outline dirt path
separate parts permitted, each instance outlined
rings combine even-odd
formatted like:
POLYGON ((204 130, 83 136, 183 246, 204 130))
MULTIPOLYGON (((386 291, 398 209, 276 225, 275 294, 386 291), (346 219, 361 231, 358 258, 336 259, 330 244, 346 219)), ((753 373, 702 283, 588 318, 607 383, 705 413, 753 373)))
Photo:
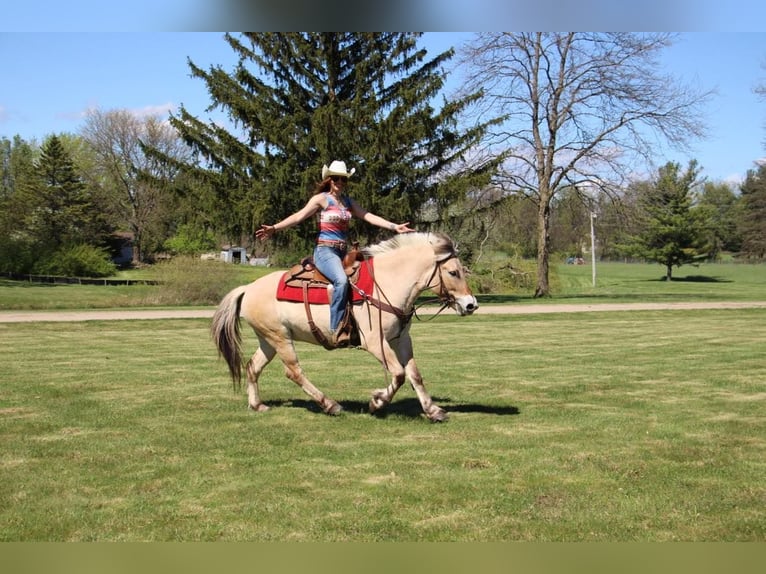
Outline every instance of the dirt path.
MULTIPOLYGON (((732 309, 753 308, 766 308, 766 301, 749 301, 747 302, 689 302, 667 303, 609 303, 587 304, 564 304, 482 305, 475 314, 530 314, 608 311, 732 309)), ((196 318, 212 318, 214 309, 129 310, 116 310, 103 311, 98 310, 78 311, 0 311, 0 323, 29 322, 54 322, 102 320, 130 320, 196 318)), ((420 316, 436 313, 436 308, 424 308, 417 311, 420 316)))

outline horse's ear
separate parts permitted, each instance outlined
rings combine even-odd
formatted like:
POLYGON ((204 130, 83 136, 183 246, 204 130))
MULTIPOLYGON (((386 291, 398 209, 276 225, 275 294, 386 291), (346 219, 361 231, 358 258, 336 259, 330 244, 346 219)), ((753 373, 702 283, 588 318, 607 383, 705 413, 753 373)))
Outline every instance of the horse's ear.
POLYGON ((442 263, 454 257, 457 257, 457 253, 454 251, 448 251, 437 255, 436 258, 437 263, 442 263))

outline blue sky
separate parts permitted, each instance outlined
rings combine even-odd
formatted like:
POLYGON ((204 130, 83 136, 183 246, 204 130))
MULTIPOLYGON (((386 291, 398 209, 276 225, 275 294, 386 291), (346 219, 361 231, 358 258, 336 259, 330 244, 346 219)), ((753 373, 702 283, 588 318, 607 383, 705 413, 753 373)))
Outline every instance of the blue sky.
MULTIPOLYGON (((51 133, 77 132, 82 125, 84 111, 91 107, 132 110, 137 113, 169 113, 183 104, 189 112, 203 119, 221 117, 220 112, 206 113, 210 101, 202 81, 189 77, 187 58, 203 68, 218 64, 229 70, 234 61, 233 53, 219 32, 0 32, 0 56, 3 62, 0 82, 0 136, 42 140, 51 133)), ((756 160, 766 157, 766 101, 760 100, 752 90, 758 82, 766 82, 766 33, 683 33, 678 43, 666 52, 663 61, 669 72, 705 89, 717 88, 718 93, 706 110, 711 135, 707 140, 693 143, 694 150, 690 155, 675 154, 665 159, 684 163, 690 158, 698 159, 707 177, 714 180, 740 180, 756 160)), ((430 53, 435 54, 470 37, 471 33, 427 33, 424 42, 430 53)))

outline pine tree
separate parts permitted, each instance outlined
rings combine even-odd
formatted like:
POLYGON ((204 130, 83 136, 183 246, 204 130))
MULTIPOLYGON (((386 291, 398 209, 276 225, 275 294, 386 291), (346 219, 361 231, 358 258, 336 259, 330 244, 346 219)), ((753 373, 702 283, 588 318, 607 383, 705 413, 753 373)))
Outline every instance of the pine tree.
MULTIPOLYGON (((212 123, 203 123, 182 107, 170 121, 205 162, 196 172, 213 192, 199 203, 213 212, 219 229, 234 241, 251 234, 259 224, 280 219, 303 206, 321 175, 321 166, 339 158, 356 169, 349 191, 366 209, 396 221, 417 221, 417 213, 429 200, 450 198, 486 181, 494 165, 487 163, 477 169, 463 169, 464 156, 486 130, 486 124, 460 131, 457 117, 479 94, 443 104, 437 111, 432 105, 445 81, 440 67, 453 55, 452 49, 428 60, 425 50, 416 48, 417 33, 251 33, 236 37, 226 34, 225 39, 240 58, 235 70, 229 74, 219 66, 206 71, 189 62, 192 75, 205 81, 215 108, 225 109, 240 136, 212 123)), ((278 238, 305 247, 313 236, 312 221, 278 238)), ((356 224, 360 241, 371 239, 379 230, 356 224)))
POLYGON ((645 227, 633 244, 633 254, 664 265, 666 269, 666 280, 672 280, 672 268, 698 261, 706 257, 708 249, 706 242, 708 234, 707 210, 696 208, 694 204, 693 188, 697 185, 700 171, 693 159, 682 174, 680 164, 671 162, 660 168, 658 178, 653 186, 649 186, 640 200, 645 217, 645 227))
POLYGON ((762 165, 756 170, 749 170, 745 180, 741 186, 741 206, 742 210, 739 223, 739 230, 742 236, 741 253, 747 257, 763 260, 766 256, 766 165, 762 165))
POLYGON ((28 212, 28 207, 21 191, 26 183, 35 177, 34 161, 36 150, 19 136, 15 136, 12 141, 5 137, 0 140, 0 270, 23 273, 31 269, 35 258, 30 247, 30 242, 24 226, 24 221, 28 212))
POLYGON ((29 236, 48 253, 55 251, 62 246, 82 241, 82 232, 88 216, 87 212, 89 204, 85 189, 85 185, 78 174, 71 158, 64 148, 59 138, 53 135, 46 140, 40 150, 40 156, 35 165, 36 171, 33 177, 22 182, 19 192, 26 206, 24 221, 29 236))

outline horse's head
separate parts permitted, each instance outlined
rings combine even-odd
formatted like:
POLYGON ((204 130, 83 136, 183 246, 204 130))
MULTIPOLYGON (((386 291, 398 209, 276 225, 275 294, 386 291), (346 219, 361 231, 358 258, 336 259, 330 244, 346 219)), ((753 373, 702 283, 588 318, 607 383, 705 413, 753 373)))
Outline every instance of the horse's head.
POLYGON ((443 304, 450 306, 461 316, 472 314, 479 306, 467 283, 467 273, 458 256, 455 246, 450 238, 442 234, 434 234, 434 239, 430 242, 434 248, 435 258, 435 266, 432 280, 428 284, 438 295, 443 304))
MULTIPOLYGON (((400 234, 379 244, 367 247, 364 251, 366 257, 384 256, 388 258, 399 257, 406 258, 406 263, 410 263, 409 267, 405 266, 405 262, 396 262, 392 272, 397 276, 393 280, 406 285, 410 285, 419 292, 430 288, 436 292, 443 304, 452 308, 460 315, 471 315, 479 306, 466 281, 466 272, 458 257, 456 248, 452 240, 443 233, 430 233, 416 232, 400 234), (410 269, 420 277, 407 278, 405 269, 410 269)), ((412 298, 413 302, 418 293, 414 293, 412 298)))

